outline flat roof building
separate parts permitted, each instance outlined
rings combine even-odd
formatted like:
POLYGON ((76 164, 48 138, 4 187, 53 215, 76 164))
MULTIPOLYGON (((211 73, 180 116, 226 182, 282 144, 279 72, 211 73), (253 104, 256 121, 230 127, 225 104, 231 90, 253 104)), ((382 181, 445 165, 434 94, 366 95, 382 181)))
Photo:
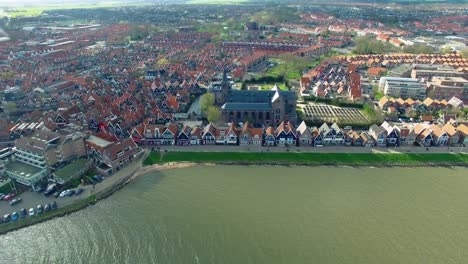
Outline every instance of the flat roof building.
POLYGON ((431 82, 428 83, 429 92, 433 98, 438 99, 444 99, 449 100, 453 97, 461 98, 459 99, 464 100, 468 100, 468 82, 465 78, 459 77, 433 77, 431 82))
POLYGON ((424 99, 426 96, 426 91, 427 89, 424 83, 419 82, 418 79, 409 78, 389 77, 381 77, 379 84, 379 90, 383 92, 385 95, 397 98, 401 98, 406 99, 406 98, 419 99, 424 99))

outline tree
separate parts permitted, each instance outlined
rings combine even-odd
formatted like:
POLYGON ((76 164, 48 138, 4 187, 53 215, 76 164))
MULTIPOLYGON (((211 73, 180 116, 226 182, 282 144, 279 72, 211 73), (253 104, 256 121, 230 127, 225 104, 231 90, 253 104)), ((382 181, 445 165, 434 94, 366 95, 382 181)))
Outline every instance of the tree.
POLYGON ((162 58, 158 60, 155 65, 155 69, 158 69, 162 67, 163 66, 167 65, 169 62, 169 60, 165 58, 162 58))
POLYGON ((219 119, 221 115, 221 112, 219 108, 215 106, 209 106, 207 110, 207 118, 210 123, 216 123, 219 119))
POLYGON ((201 96, 200 103, 201 112, 205 115, 207 115, 209 107, 214 106, 215 101, 215 97, 213 93, 207 93, 201 96))
POLYGON ((356 46, 354 52, 358 54, 379 54, 386 53, 395 49, 395 48, 388 44, 368 36, 364 36, 360 37, 357 37, 355 40, 356 46))
POLYGON ((468 48, 464 49, 461 51, 461 56, 464 58, 468 58, 468 48))
MULTIPOLYGON (((434 53, 437 51, 432 47, 431 46, 424 44, 420 44, 419 43, 409 46, 405 46, 403 49, 403 51, 407 53, 418 54, 429 54, 434 53)), ((447 52, 441 51, 445 54, 447 52)))

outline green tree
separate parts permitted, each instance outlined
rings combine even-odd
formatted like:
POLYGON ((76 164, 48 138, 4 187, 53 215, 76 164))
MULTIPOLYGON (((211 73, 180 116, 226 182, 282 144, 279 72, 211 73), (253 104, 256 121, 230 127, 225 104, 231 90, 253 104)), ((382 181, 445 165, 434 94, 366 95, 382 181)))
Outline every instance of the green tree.
POLYGON ((354 50, 355 53, 360 54, 380 54, 395 50, 395 48, 389 44, 378 40, 373 38, 374 37, 366 36, 361 36, 363 37, 359 37, 355 38, 355 42, 356 46, 354 50))
MULTIPOLYGON (((434 48, 428 45, 424 44, 416 44, 409 46, 405 46, 403 49, 403 51, 407 53, 418 54, 426 54, 435 53, 436 51, 434 48)), ((444 54, 444 51, 443 52, 444 54)))
POLYGON ((162 58, 158 60, 155 64, 154 68, 157 69, 158 69, 165 65, 169 63, 169 60, 165 58, 162 58))
POLYGON ((215 106, 209 106, 207 110, 207 118, 210 123, 216 123, 219 119, 221 115, 221 112, 219 108, 215 106))
POLYGON ((468 48, 464 49, 461 51, 461 56, 464 58, 468 58, 468 48))
POLYGON ((200 99, 200 104, 201 112, 205 115, 209 114, 208 113, 209 108, 212 106, 214 106, 215 101, 215 97, 213 93, 207 93, 203 95, 202 96, 200 99))
POLYGON ((371 123, 377 124, 381 124, 383 121, 383 114, 380 110, 375 108, 371 102, 367 103, 365 103, 363 107, 363 111, 366 115, 371 123))

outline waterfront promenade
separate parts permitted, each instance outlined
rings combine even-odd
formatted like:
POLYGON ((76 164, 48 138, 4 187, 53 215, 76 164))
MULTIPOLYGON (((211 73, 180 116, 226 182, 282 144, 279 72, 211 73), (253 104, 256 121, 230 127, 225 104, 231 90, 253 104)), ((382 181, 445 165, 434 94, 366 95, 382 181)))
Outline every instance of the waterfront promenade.
POLYGON ((14 212, 15 211, 19 212, 22 207, 28 209, 33 207, 36 211, 37 204, 42 204, 42 205, 56 201, 59 207, 62 208, 71 205, 91 196, 96 195, 99 199, 99 194, 106 192, 110 194, 117 189, 123 186, 123 181, 130 178, 143 167, 142 162, 145 158, 148 152, 147 150, 142 157, 134 160, 113 174, 105 178, 103 182, 96 184, 94 189, 92 185, 81 185, 76 188, 83 188, 84 192, 78 196, 56 198, 51 196, 47 197, 44 194, 35 192, 27 191, 17 196, 23 198, 22 202, 11 207, 7 201, 0 201, 0 213, 2 217, 5 214, 14 212))
MULTIPOLYGON (((333 153, 464 153, 468 153, 468 147, 455 146, 451 147, 446 146, 440 147, 429 147, 429 148, 417 146, 383 147, 364 147, 342 146, 325 146, 321 147, 301 146, 291 146, 287 147, 281 146, 275 146, 269 147, 265 146, 243 145, 202 145, 180 146, 171 146, 163 145, 158 148, 161 151, 175 151, 198 152, 288 152, 333 153)), ((152 149, 152 147, 147 147, 148 149, 152 149)), ((153 149, 157 150, 158 146, 153 149)))

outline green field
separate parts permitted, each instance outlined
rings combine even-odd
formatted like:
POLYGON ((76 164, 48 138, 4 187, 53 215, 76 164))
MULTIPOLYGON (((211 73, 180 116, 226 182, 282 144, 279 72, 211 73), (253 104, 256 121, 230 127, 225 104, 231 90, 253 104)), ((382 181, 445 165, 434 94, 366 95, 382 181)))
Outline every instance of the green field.
POLYGON ((144 165, 158 164, 170 162, 220 163, 231 164, 239 163, 240 164, 259 164, 306 165, 348 165, 352 166, 356 165, 385 166, 395 165, 410 166, 441 165, 455 165, 468 166, 468 154, 443 154, 439 153, 429 154, 422 154, 410 153, 406 154, 394 153, 299 153, 290 153, 286 152, 282 153, 274 153, 268 152, 264 153, 254 152, 170 152, 164 153, 162 159, 159 153, 153 151, 144 162, 144 165))
POLYGON ((47 11, 56 10, 80 9, 108 8, 130 6, 138 6, 147 5, 149 4, 140 3, 126 4, 120 3, 104 2, 106 3, 88 4, 81 4, 72 5, 74 4, 58 5, 45 5, 28 7, 8 8, 3 11, 12 17, 31 17, 38 16, 47 11))
POLYGON ((280 90, 284 90, 285 91, 289 90, 285 83, 249 83, 245 85, 248 86, 259 86, 260 88, 260 90, 270 90, 276 85, 280 90))

